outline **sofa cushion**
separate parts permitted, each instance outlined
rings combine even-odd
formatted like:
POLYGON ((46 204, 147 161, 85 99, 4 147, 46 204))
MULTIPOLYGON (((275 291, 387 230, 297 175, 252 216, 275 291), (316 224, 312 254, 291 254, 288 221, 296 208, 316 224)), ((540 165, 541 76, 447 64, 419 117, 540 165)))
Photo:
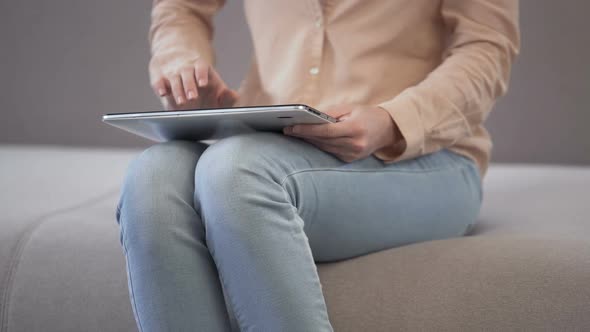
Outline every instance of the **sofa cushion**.
MULTIPOLYGON (((484 201, 478 222, 470 235, 466 237, 413 244, 343 261, 318 265, 331 320, 336 331, 447 330, 590 330, 590 247, 589 198, 590 168, 578 167, 492 164, 484 182, 484 201)), ((0 224, 0 287, 1 291, 0 331, 129 331, 135 328, 128 296, 124 260, 114 215, 120 184, 127 164, 138 150, 89 150, 51 147, 26 147, 0 146, 0 209, 4 212, 0 224)))
MULTIPOLYGON (((44 331, 75 331, 76 317, 83 323, 85 318, 111 316, 113 326, 119 326, 118 330, 130 323, 128 305, 117 300, 110 303, 97 296, 101 294, 106 296, 119 295, 117 289, 92 284, 81 274, 93 266, 101 270, 104 275, 95 275, 100 279, 108 278, 107 270, 111 269, 121 273, 121 253, 114 240, 114 214, 113 201, 118 195, 125 168, 138 150, 71 148, 46 146, 0 145, 0 331, 40 331, 30 326, 45 326, 44 331), (90 245, 95 240, 107 241, 109 245, 95 248, 108 262, 84 258, 90 257, 86 247, 82 248, 76 240, 90 245), (73 283, 64 290, 57 284, 78 278, 85 289, 96 289, 95 296, 79 296, 79 284, 73 283), (46 229, 53 230, 55 223, 77 213, 78 222, 66 224, 57 223, 55 232, 45 233, 46 229), (66 253, 84 259, 84 263, 59 270, 63 264, 75 263, 67 257, 66 253), (27 266, 27 258, 40 255, 41 263, 27 266), (90 233, 83 231, 88 224, 106 228, 90 233), (23 300, 21 291, 31 291, 32 297, 23 300), (68 231, 84 232, 84 236, 68 236, 68 231), (61 236, 67 236, 64 241, 54 242, 61 236), (102 307, 96 311, 92 303, 102 307), (52 316, 52 311, 60 316, 52 316), (35 248, 41 251, 38 255, 35 248)), ((121 276, 108 273, 121 283, 121 276)))

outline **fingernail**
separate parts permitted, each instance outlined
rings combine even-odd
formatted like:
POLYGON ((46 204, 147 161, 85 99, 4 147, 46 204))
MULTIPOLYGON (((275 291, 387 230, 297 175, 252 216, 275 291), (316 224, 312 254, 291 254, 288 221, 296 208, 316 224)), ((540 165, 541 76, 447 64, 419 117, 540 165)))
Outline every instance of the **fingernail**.
POLYGON ((158 91, 158 92, 160 96, 164 96, 166 94, 166 90, 162 88, 161 87, 158 91))
POLYGON ((283 129, 283 133, 286 134, 290 134, 292 131, 291 127, 286 127, 284 128, 283 129))
POLYGON ((179 96, 178 98, 177 96, 177 102, 178 104, 182 104, 183 102, 183 98, 179 96))
POLYGON ((193 91, 189 91, 187 94, 188 98, 190 99, 194 99, 194 93, 193 91))
POLYGON ((206 80, 204 79, 199 79, 199 80, 198 82, 199 86, 203 87, 201 86, 205 86, 206 82, 206 80))

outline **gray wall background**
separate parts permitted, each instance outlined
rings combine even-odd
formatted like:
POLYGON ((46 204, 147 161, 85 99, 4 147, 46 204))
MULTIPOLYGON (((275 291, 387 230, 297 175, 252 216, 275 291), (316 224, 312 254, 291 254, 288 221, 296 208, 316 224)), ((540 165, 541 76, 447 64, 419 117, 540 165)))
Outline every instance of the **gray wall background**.
MULTIPOLYGON (((51 144, 93 146, 146 147, 149 142, 102 124, 99 119, 102 113, 158 109, 160 105, 148 85, 147 65, 149 57, 147 38, 151 1, 141 0, 50 0, 0 1, 0 143, 51 144)), ((514 68, 510 92, 498 105, 486 123, 494 139, 493 161, 590 164, 590 58, 590 25, 586 19, 590 9, 590 0, 521 0, 522 52, 514 68)), ((241 1, 230 0, 216 19, 216 46, 219 71, 232 87, 237 87, 245 73, 251 51, 250 38, 244 21, 241 1)))

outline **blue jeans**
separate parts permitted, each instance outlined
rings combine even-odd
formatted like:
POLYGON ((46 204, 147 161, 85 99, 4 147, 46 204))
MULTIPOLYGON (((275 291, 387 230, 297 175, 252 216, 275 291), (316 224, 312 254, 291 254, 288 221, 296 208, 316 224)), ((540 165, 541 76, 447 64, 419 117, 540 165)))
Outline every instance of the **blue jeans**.
POLYGON ((137 325, 141 331, 285 331, 332 331, 315 262, 326 262, 345 259, 416 242, 462 236, 475 221, 480 209, 482 195, 479 171, 472 160, 445 149, 415 159, 386 164, 372 156, 348 164, 301 140, 276 133, 254 133, 225 138, 209 146, 199 142, 175 141, 154 145, 137 157, 128 169, 117 213, 121 241, 126 258, 130 296, 137 325))

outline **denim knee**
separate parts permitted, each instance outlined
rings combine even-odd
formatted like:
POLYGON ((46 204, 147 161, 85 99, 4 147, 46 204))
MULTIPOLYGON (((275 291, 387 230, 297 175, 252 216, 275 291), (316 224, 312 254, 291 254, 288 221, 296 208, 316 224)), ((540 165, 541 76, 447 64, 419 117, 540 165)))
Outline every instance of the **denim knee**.
POLYGON ((264 133, 258 133, 230 137, 219 141, 208 148, 203 154, 196 167, 195 180, 195 199, 204 211, 201 215, 206 227, 214 226, 211 222, 222 223, 237 231, 243 226, 251 229, 257 225, 244 225, 249 222, 256 222, 245 217, 253 209, 257 209, 256 204, 274 204, 270 202, 284 199, 283 189, 279 183, 284 171, 280 164, 281 146, 271 141, 279 135, 271 135, 264 133), (241 220, 235 225, 227 225, 234 220, 241 220), (242 218, 234 218, 236 213, 240 214, 242 218))
POLYGON ((225 138, 210 146, 203 154, 196 167, 195 182, 196 191, 212 189, 216 192, 228 194, 236 193, 237 189, 253 189, 246 187, 252 185, 252 181, 245 181, 254 177, 269 182, 280 182, 287 170, 288 163, 284 162, 284 155, 289 153, 284 150, 289 146, 284 141, 284 136, 272 133, 254 133, 225 138))
POLYGON ((220 199, 235 195, 240 193, 242 181, 244 176, 248 176, 248 169, 253 169, 252 164, 256 162, 255 152, 253 147, 244 136, 234 136, 219 141, 209 147, 203 154, 196 167, 195 174, 195 194, 199 197, 198 202, 202 205, 213 199, 220 199))
POLYGON ((182 141, 172 141, 154 145, 144 151, 131 162, 127 170, 117 211, 117 220, 121 227, 121 243, 126 238, 138 243, 159 243, 158 236, 161 232, 161 228, 167 225, 162 221, 168 219, 171 213, 168 201, 188 194, 183 192, 190 191, 187 196, 192 198, 194 168, 196 163, 194 159, 195 149, 194 143, 182 141))

